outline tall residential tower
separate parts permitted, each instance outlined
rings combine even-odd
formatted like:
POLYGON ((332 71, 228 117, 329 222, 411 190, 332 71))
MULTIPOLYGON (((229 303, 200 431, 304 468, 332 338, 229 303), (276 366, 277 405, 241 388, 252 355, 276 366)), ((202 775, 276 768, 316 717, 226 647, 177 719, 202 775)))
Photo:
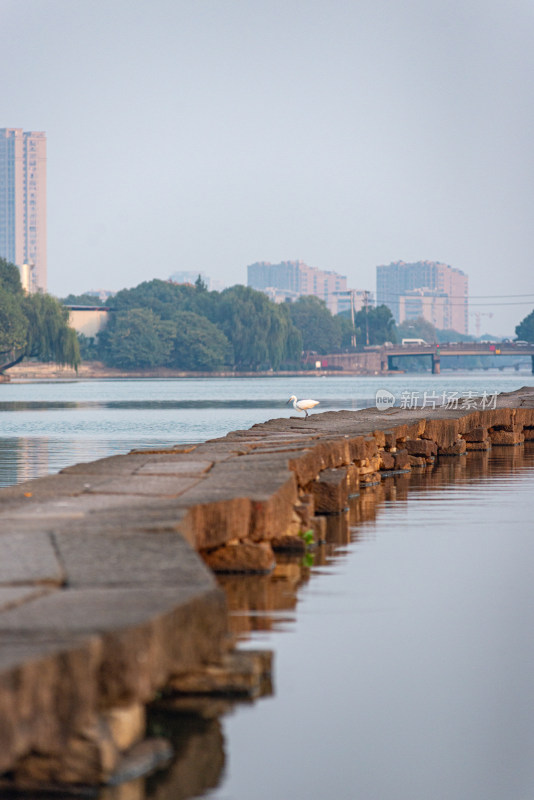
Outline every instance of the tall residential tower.
POLYGON ((30 291, 46 291, 47 281, 46 238, 46 136, 44 132, 36 132, 13 128, 2 128, 0 132, 0 257, 19 266, 28 265, 29 287, 30 291))
POLYGON ((402 323, 421 316, 440 329, 451 329, 463 334, 468 334, 468 276, 460 270, 439 262, 424 261, 412 263, 399 261, 388 265, 377 266, 377 305, 383 304, 389 307, 397 323, 402 323))
POLYGON ((328 307, 333 313, 337 313, 338 297, 341 293, 347 293, 347 277, 334 272, 323 270, 314 267, 310 267, 301 261, 287 261, 276 264, 268 262, 257 262, 247 267, 248 281, 248 286, 257 290, 265 292, 274 300, 278 302, 285 300, 292 301, 303 295, 314 295, 325 301, 328 307))

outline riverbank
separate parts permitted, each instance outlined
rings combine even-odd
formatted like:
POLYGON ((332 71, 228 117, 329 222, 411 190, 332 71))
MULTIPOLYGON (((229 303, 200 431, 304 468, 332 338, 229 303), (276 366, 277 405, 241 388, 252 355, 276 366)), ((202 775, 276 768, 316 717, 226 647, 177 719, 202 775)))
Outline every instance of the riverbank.
MULTIPOLYGON (((488 450, 494 443, 518 446, 534 437, 534 391, 528 388, 497 398, 496 408, 401 410, 316 413, 308 419, 278 419, 195 446, 143 451, 68 468, 58 475, 0 491, 0 545, 3 549, 0 622, 3 644, 0 666, 0 706, 4 722, 1 734, 0 769, 11 772, 16 785, 27 788, 49 783, 104 783, 117 779, 124 754, 144 739, 143 706, 160 691, 182 692, 228 686, 230 644, 224 599, 205 564, 220 572, 270 571, 280 550, 304 550, 303 534, 313 531, 316 541, 324 538, 327 518, 345 508, 348 496, 398 470, 425 469, 438 456, 461 457, 469 450, 488 450)), ((256 663, 246 674, 267 669, 256 663)))
MULTIPOLYGON (((61 380, 69 381, 74 380, 137 379, 194 378, 233 378, 285 376, 334 375, 342 373, 338 370, 312 370, 240 372, 232 371, 210 372, 190 372, 161 368, 134 370, 124 370, 108 367, 101 362, 83 362, 77 369, 52 363, 46 363, 25 361, 9 369, 3 376, 7 382, 61 380)), ((344 374, 355 374, 369 375, 375 373, 350 372, 344 374)))

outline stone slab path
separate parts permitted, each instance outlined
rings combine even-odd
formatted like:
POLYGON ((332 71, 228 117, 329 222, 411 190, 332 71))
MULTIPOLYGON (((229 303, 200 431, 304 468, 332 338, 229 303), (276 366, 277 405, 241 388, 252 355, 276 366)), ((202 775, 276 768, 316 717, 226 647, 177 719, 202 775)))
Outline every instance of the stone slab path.
POLYGON ((438 453, 452 456, 498 443, 515 445, 534 438, 534 389, 524 389, 498 398, 497 408, 334 412, 273 420, 198 446, 141 451, 71 467, 58 474, 0 491, 0 773, 12 771, 19 786, 56 783, 102 783, 112 778, 123 751, 144 735, 137 721, 145 704, 176 677, 220 661, 230 647, 224 597, 205 561, 231 565, 234 554, 261 568, 269 568, 273 543, 297 539, 303 528, 319 529, 315 503, 327 504, 320 511, 335 510, 346 492, 345 479, 360 482, 387 470, 423 466, 438 453), (118 737, 111 721, 117 709, 129 710, 131 734, 118 737))

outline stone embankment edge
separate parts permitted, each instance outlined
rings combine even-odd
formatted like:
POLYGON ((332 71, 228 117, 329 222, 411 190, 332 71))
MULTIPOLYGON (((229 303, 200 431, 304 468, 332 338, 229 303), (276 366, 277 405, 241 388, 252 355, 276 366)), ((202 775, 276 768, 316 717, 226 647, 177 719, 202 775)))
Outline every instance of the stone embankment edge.
POLYGON ((144 706, 161 690, 188 691, 226 688, 232 680, 225 672, 232 650, 223 595, 197 553, 216 571, 270 571, 277 549, 301 549, 301 534, 311 529, 319 540, 324 534, 324 515, 344 509, 349 494, 393 471, 425 468, 438 455, 458 457, 471 449, 487 449, 495 444, 518 445, 534 438, 534 389, 499 396, 496 408, 330 412, 303 418, 276 419, 193 447, 138 452, 71 467, 56 475, 0 491, 0 602, 0 772, 9 772, 19 789, 52 784, 96 784, 114 781, 122 755, 144 737, 144 706))

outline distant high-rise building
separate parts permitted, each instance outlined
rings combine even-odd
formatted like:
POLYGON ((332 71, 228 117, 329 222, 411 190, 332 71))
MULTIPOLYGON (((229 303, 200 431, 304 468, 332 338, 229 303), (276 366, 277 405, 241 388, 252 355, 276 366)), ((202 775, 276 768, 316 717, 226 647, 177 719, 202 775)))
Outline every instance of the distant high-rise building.
POLYGON ((377 266, 377 305, 385 305, 389 307, 397 324, 421 315, 438 328, 451 329, 464 334, 468 334, 468 276, 460 270, 438 262, 425 261, 410 263, 400 261, 387 265, 377 266))
POLYGON ((28 277, 30 291, 46 291, 47 281, 46 239, 46 135, 42 132, 29 132, 14 128, 2 128, 0 132, 0 257, 19 266, 27 265, 25 273, 28 277))
POLYGON ((310 267, 301 261, 287 261, 276 264, 272 264, 268 262, 257 262, 247 267, 248 286, 268 294, 278 301, 285 300, 292 301, 300 296, 309 295, 314 295, 322 299, 333 313, 337 313, 339 293, 347 291, 347 277, 332 271, 321 270, 315 267, 310 267))

